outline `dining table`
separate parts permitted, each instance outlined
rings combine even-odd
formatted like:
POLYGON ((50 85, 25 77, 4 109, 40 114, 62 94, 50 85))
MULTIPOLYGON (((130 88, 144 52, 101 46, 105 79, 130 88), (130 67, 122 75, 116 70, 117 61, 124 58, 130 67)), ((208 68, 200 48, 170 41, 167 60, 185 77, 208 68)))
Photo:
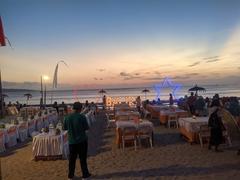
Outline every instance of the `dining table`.
POLYGON ((188 117, 186 118, 179 118, 178 123, 179 121, 179 130, 181 134, 182 135, 184 136, 189 143, 199 142, 199 135, 200 127, 203 125, 207 125, 209 117, 188 117))
POLYGON ((32 153, 34 160, 50 160, 67 158, 69 152, 68 147, 67 131, 63 131, 60 135, 56 135, 49 132, 50 133, 44 133, 44 132, 37 135, 33 138, 32 149, 32 153))

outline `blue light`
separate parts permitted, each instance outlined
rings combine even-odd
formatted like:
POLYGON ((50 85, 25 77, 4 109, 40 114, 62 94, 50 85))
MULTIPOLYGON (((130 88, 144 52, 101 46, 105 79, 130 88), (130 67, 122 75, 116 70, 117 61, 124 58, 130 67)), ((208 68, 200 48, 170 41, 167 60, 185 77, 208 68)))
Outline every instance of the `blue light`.
POLYGON ((153 86, 156 93, 156 101, 159 97, 160 98, 161 93, 161 89, 165 88, 169 88, 171 89, 171 93, 176 101, 178 99, 176 93, 177 95, 177 92, 181 89, 182 85, 180 84, 173 83, 171 79, 167 77, 165 77, 162 83, 158 84, 156 84, 153 86))

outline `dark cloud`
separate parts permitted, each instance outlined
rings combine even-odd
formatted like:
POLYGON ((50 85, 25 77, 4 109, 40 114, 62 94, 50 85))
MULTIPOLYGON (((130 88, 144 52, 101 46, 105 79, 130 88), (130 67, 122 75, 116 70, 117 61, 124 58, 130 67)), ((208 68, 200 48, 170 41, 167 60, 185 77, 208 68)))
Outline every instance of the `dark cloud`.
POLYGON ((205 60, 218 59, 220 57, 218 56, 212 56, 210 57, 206 57, 202 59, 205 60))
POLYGON ((210 63, 220 61, 220 59, 209 59, 211 60, 207 60, 206 63, 210 63))
POLYGON ((164 79, 161 77, 147 77, 149 78, 144 78, 144 80, 151 80, 149 81, 153 80, 157 80, 162 81, 164 79))
POLYGON ((124 76, 123 77, 127 76, 131 76, 131 74, 129 73, 124 72, 120 72, 120 76, 124 76))
POLYGON ((120 74, 121 78, 122 76, 124 80, 138 79, 143 77, 140 76, 140 73, 134 73, 130 74, 132 73, 120 72, 119 76, 120 74))
POLYGON ((129 77, 125 77, 124 80, 128 80, 137 79, 143 78, 139 76, 127 76, 129 77))
POLYGON ((190 73, 186 74, 186 76, 198 76, 200 74, 198 73, 190 73))
POLYGON ((161 72, 158 71, 154 71, 154 74, 159 75, 161 75, 161 72))
POLYGON ((100 78, 94 77, 94 80, 103 80, 103 78, 100 78))
POLYGON ((171 78, 177 80, 189 79, 192 78, 190 76, 186 75, 182 76, 175 76, 171 78))
POLYGON ((102 72, 106 71, 106 69, 100 68, 98 69, 97 70, 97 71, 102 72))
POLYGON ((192 67, 199 65, 201 62, 199 61, 197 62, 196 62, 190 65, 187 66, 192 67))

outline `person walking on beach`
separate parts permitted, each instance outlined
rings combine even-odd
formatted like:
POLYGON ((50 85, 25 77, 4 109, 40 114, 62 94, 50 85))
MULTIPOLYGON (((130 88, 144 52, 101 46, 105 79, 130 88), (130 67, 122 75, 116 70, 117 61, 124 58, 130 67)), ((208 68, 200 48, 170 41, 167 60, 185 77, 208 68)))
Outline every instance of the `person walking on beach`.
POLYGON ((141 99, 139 95, 136 99, 136 106, 139 113, 141 113, 141 99))
POLYGON ((196 95, 195 97, 193 92, 191 92, 191 96, 188 98, 187 103, 189 107, 189 109, 192 115, 195 115, 195 107, 194 107, 196 99, 196 95))
POLYGON ((215 108, 209 118, 208 125, 210 128, 210 140, 208 149, 210 150, 212 145, 216 146, 215 147, 215 151, 218 152, 220 152, 220 149, 219 151, 218 146, 222 143, 223 139, 223 136, 222 131, 226 129, 225 128, 222 121, 222 111, 220 107, 213 107, 215 108))
POLYGON ((88 169, 87 160, 88 143, 88 139, 86 134, 86 130, 90 129, 89 128, 86 117, 82 114, 80 113, 82 109, 82 105, 80 102, 76 102, 73 104, 73 108, 74 112, 65 117, 64 122, 64 129, 69 131, 68 132, 69 150, 70 154, 69 155, 69 169, 68 176, 69 180, 73 178, 74 177, 75 167, 77 156, 79 156, 82 173, 82 178, 87 178, 91 176, 88 169))

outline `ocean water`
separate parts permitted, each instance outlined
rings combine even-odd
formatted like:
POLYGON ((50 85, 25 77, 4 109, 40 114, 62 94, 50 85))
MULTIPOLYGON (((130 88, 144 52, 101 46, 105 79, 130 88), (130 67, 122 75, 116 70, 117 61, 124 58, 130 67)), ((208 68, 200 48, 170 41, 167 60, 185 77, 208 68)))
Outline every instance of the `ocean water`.
MULTIPOLYGON (((56 101, 60 104, 63 100, 66 103, 72 103, 76 101, 84 102, 87 100, 90 102, 102 102, 102 94, 98 94, 99 89, 91 89, 89 90, 66 90, 52 91, 47 91, 47 103, 50 104, 52 98, 52 102, 56 101)), ((34 90, 27 90, 5 89, 2 93, 9 95, 5 99, 6 104, 10 101, 14 103, 18 101, 23 104, 26 103, 26 97, 24 97, 24 93, 31 93, 33 97, 29 100, 29 104, 39 104, 41 95, 40 91, 34 90)), ((212 97, 216 92, 221 96, 236 96, 240 97, 240 85, 230 85, 226 86, 222 85, 208 85, 203 87, 207 90, 204 92, 199 92, 199 95, 202 95, 204 97, 212 97)), ((105 89, 106 93, 106 96, 117 97, 130 97, 128 96, 135 97, 140 96, 143 101, 145 98, 145 93, 142 93, 142 91, 145 87, 139 88, 127 88, 109 89, 105 89)), ((182 86, 179 90, 175 91, 175 96, 177 99, 186 95, 190 95, 188 89, 192 87, 188 86, 182 86)), ((161 88, 160 91, 160 100, 168 100, 169 96, 169 93, 173 93, 171 88, 161 88)), ((157 93, 154 87, 146 87, 150 92, 146 94, 146 98, 151 100, 156 99, 157 93)))

